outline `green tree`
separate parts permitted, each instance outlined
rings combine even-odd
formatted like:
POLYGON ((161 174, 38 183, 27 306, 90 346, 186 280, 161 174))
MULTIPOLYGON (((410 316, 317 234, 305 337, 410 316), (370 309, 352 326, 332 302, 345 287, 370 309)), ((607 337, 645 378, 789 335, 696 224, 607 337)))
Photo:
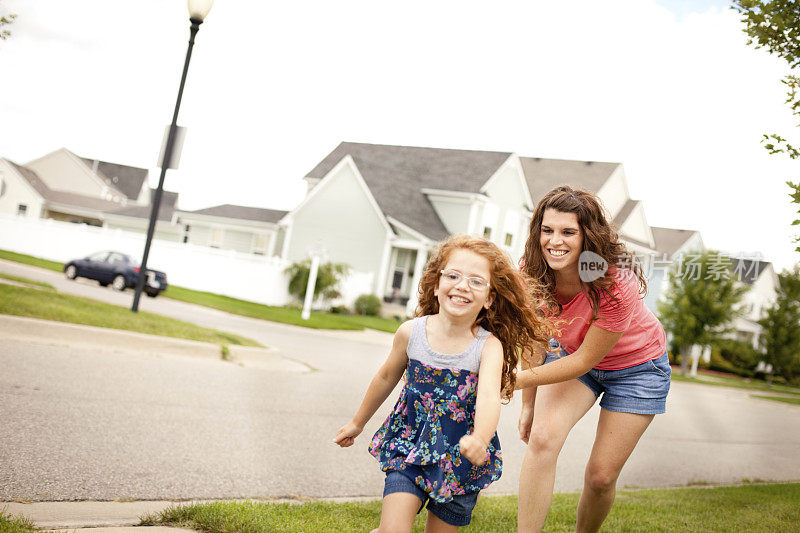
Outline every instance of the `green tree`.
POLYGON ((681 356, 681 371, 685 375, 688 368, 690 347, 694 344, 710 344, 720 339, 731 330, 731 323, 739 314, 737 306, 748 289, 734 277, 732 261, 729 257, 712 250, 701 253, 686 254, 668 274, 668 285, 664 300, 658 306, 660 319, 666 330, 672 334, 673 342, 681 356))
POLYGON ((765 360, 773 365, 773 371, 790 381, 800 376, 800 265, 796 265, 792 270, 785 271, 778 276, 779 282, 776 300, 759 322, 763 329, 761 337, 761 344, 765 351, 765 360))
POLYGON ((16 16, 15 14, 0 14, 0 40, 4 40, 8 39, 11 35, 11 33, 8 29, 3 27, 10 25, 15 20, 16 16))
MULTIPOLYGON (((314 296, 315 301, 326 301, 339 296, 339 285, 341 281, 350 271, 349 265, 338 263, 324 263, 319 266, 315 285, 314 296)), ((289 292, 299 300, 304 301, 310 272, 311 259, 293 263, 283 271, 289 276, 289 292)))
MULTIPOLYGON (((800 66, 800 4, 795 0, 734 0, 732 8, 741 14, 745 32, 749 37, 748 44, 758 48, 762 48, 786 61, 790 69, 794 71, 800 66)), ((778 133, 763 134, 762 143, 771 154, 784 154, 793 159, 800 159, 800 149, 778 133)), ((787 87, 786 102, 796 117, 800 117, 800 96, 797 91, 800 87, 800 77, 790 72, 782 81, 787 87)), ((793 203, 800 205, 800 183, 786 182, 793 191, 790 195, 793 203)), ((800 219, 796 219, 792 225, 800 225, 800 219)), ((794 242, 800 242, 799 236, 794 242)), ((795 249, 800 252, 800 245, 795 249)))

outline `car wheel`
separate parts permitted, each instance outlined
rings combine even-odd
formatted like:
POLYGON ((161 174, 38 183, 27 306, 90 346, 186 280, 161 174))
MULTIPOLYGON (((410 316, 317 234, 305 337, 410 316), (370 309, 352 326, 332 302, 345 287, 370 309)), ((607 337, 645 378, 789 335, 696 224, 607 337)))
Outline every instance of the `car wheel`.
POLYGON ((159 291, 146 291, 147 296, 153 298, 154 298, 159 295, 159 291))
POLYGON ((77 277, 77 270, 75 266, 73 265, 68 265, 65 270, 65 274, 68 279, 73 280, 77 277))
POLYGON ((113 279, 112 284, 112 286, 115 290, 120 291, 124 291, 126 287, 126 283, 125 279, 123 275, 118 275, 113 279))

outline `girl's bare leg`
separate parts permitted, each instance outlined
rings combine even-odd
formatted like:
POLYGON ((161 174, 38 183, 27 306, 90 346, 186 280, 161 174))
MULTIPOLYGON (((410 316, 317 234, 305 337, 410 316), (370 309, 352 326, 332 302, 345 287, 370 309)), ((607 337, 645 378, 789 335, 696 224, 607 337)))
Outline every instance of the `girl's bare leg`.
POLYGON ((402 492, 394 492, 384 497, 382 505, 380 527, 370 533, 409 533, 412 531, 413 523, 423 501, 414 494, 402 492))
POLYGON ((458 531, 458 526, 454 526, 446 523, 428 511, 428 515, 425 529, 425 533, 454 533, 458 531))
POLYGON ((578 420, 589 410, 596 400, 594 393, 582 383, 576 379, 566 382, 538 387, 534 410, 534 419, 528 446, 524 458, 520 474, 519 489, 518 526, 519 533, 537 532, 541 530, 549 510, 552 499, 557 459, 564 442, 569 432, 578 420))
POLYGON ((653 419, 655 415, 648 415, 614 412, 602 409, 598 424, 596 436, 590 458, 586 468, 584 488, 578 506, 576 532, 597 532, 613 506, 616 490, 616 482, 625 463, 634 449, 642 435, 653 419))

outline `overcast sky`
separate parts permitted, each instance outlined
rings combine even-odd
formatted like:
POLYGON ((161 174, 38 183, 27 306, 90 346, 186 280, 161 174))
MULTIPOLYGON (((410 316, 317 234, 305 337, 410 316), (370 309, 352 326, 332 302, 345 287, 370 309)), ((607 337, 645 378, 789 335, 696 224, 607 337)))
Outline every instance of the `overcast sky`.
MULTIPOLYGON (((737 15, 724 1, 632 0, 549 2, 530 1, 295 1, 218 0, 200 28, 178 123, 188 128, 180 170, 167 172, 166 188, 180 192, 180 206, 188 210, 225 203, 289 210, 301 201, 305 188, 302 177, 342 141, 515 152, 523 156, 623 162, 632 198, 643 200, 650 225, 701 230, 706 245, 732 253, 759 253, 782 269, 800 260, 792 242, 794 208, 789 201, 786 179, 800 180, 800 164, 768 155, 759 143, 762 132, 797 136, 780 81, 787 69, 781 61, 748 46, 737 15)), ((0 0, 0 12, 18 13, 11 39, 0 42, 0 155, 22 164, 63 146, 84 157, 149 168, 153 187, 159 172, 154 168, 165 126, 171 118, 189 35, 185 0, 77 0, 0 0)))

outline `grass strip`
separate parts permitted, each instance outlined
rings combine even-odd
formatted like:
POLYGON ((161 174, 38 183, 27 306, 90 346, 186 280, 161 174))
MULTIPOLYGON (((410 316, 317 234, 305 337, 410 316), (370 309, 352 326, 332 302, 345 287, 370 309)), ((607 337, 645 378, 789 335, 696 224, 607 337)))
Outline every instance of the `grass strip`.
POLYGON ((38 287, 43 289, 55 291, 55 288, 50 284, 22 277, 4 273, 0 272, 0 278, 21 283, 38 287))
POLYGON ((48 260, 28 255, 4 250, 0 250, 0 259, 3 259, 47 269, 59 272, 63 272, 63 263, 48 260))
MULTIPOLYGON (((797 503, 800 499, 800 483, 705 488, 660 489, 619 492, 611 512, 603 527, 604 531, 690 532, 729 531, 765 532, 789 530, 797 526, 797 503)), ((339 503, 315 502, 300 504, 240 502, 219 502, 173 506, 158 514, 142 517, 142 525, 167 525, 194 528, 213 533, 302 532, 307 533, 368 531, 379 524, 381 501, 339 503)), ((517 496, 485 496, 480 498, 468 531, 476 533, 515 531, 517 522, 517 496)), ((555 494, 544 530, 548 532, 570 532, 575 530, 575 515, 579 494, 555 494)), ((413 531, 421 533, 424 529, 425 512, 416 517, 413 531)))
POLYGON ((0 313, 5 314, 138 332, 155 335, 207 342, 221 345, 230 344, 249 346, 262 346, 255 341, 234 334, 201 327, 168 317, 141 311, 135 314, 126 308, 82 297, 59 293, 47 292, 37 289, 0 284, 0 313))
POLYGON ((6 509, 0 509, 0 532, 7 533, 34 533, 35 529, 35 525, 31 520, 24 516, 16 517, 6 512, 6 509))
POLYGON ((800 398, 784 397, 773 396, 757 395, 751 395, 752 397, 769 400, 796 405, 800 405, 800 398))
POLYGON ((773 384, 769 386, 764 381, 752 379, 748 380, 738 377, 715 376, 711 378, 700 379, 682 375, 675 371, 672 372, 672 380, 699 384, 734 388, 767 392, 777 392, 800 395, 800 388, 779 384, 773 384))
POLYGON ((378 317, 361 316, 312 312, 309 320, 303 320, 301 316, 301 310, 260 304, 207 292, 193 290, 177 286, 170 286, 160 296, 166 297, 194 304, 213 308, 233 314, 271 321, 318 329, 361 330, 368 328, 394 333, 402 322, 378 317))

